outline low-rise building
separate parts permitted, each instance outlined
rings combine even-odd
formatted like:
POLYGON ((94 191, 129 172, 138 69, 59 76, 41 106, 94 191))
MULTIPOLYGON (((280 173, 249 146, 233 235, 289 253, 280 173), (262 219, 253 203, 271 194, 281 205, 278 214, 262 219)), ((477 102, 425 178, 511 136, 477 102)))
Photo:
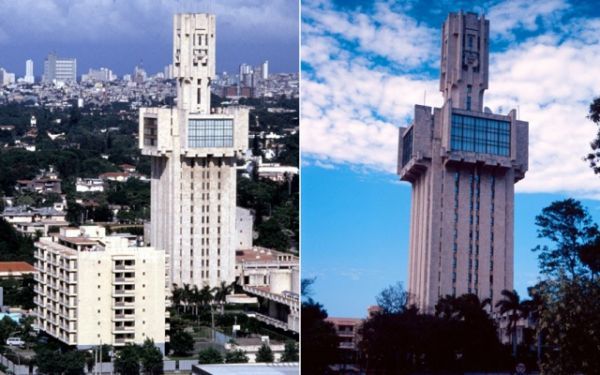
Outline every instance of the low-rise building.
POLYGON ((238 281, 245 293, 258 299, 261 309, 251 315, 255 318, 266 323, 282 329, 299 332, 300 307, 299 294, 300 290, 299 283, 299 259, 294 255, 260 247, 252 247, 254 248, 236 251, 236 274, 238 281))
POLYGON ((60 233, 52 237, 42 237, 36 244, 35 260, 36 276, 35 296, 37 325, 48 334, 69 345, 82 349, 103 344, 119 347, 129 343, 141 344, 149 337, 164 353, 164 345, 168 338, 164 332, 169 328, 165 321, 168 316, 166 312, 168 293, 166 252, 149 247, 131 247, 127 237, 117 236, 107 236, 104 228, 99 226, 82 226, 78 228, 61 228, 60 233))
POLYGON ((66 211, 57 209, 63 206, 57 202, 56 207, 44 207, 38 208, 26 206, 22 206, 6 207, 0 216, 13 225, 18 232, 31 235, 35 234, 39 234, 46 236, 49 232, 56 231, 58 228, 68 226, 66 219, 66 211))
POLYGON ((76 183, 76 192, 103 192, 105 188, 105 183, 103 179, 97 178, 98 179, 92 178, 77 178, 76 183))
POLYGON ((291 180, 293 176, 298 174, 300 170, 296 167, 290 166, 283 166, 277 163, 263 163, 258 166, 258 174, 260 177, 269 179, 273 181, 280 182, 291 180))
POLYGON ((0 279, 7 278, 11 277, 20 278, 26 275, 31 275, 35 273, 35 268, 30 264, 26 262, 20 261, 14 261, 12 262, 0 262, 0 279))
MULTIPOLYGON (((47 170, 41 170, 39 174, 33 179, 21 179, 16 181, 15 189, 19 192, 48 193, 55 193, 60 194, 62 193, 61 186, 61 180, 58 174, 52 166, 47 170)), ((34 128, 29 131, 36 130, 38 128, 34 128)), ((33 137, 37 136, 37 132, 34 136, 33 137)))

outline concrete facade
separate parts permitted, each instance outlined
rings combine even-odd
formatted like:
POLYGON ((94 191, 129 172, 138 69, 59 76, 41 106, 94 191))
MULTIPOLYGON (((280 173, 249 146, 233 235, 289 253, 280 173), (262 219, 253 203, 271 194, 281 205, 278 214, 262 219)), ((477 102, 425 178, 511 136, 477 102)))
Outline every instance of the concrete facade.
POLYGON ((398 170, 401 179, 412 183, 412 198, 409 255, 409 290, 412 300, 421 310, 432 312, 439 298, 445 295, 477 294, 481 298, 492 298, 493 304, 500 298, 502 289, 513 290, 513 236, 514 184, 525 176, 528 166, 528 123, 517 119, 517 112, 513 110, 507 115, 494 114, 488 109, 483 110, 483 94, 488 85, 488 59, 489 21, 472 13, 451 13, 443 26, 440 88, 445 99, 442 109, 416 105, 413 125, 400 128, 398 170))
POLYGON ((147 338, 153 339, 156 345, 164 351, 165 335, 168 326, 165 322, 168 293, 168 281, 166 277, 166 257, 164 251, 146 247, 130 247, 127 238, 116 236, 106 236, 104 227, 94 226, 84 226, 77 228, 61 228, 59 236, 43 237, 36 243, 35 261, 36 275, 35 297, 37 325, 48 334, 69 345, 74 345, 81 349, 102 344, 120 346, 130 343, 142 344, 147 338))
POLYGON ((59 58, 55 53, 50 53, 44 62, 44 69, 43 82, 50 82, 57 81, 62 82, 76 82, 77 74, 77 63, 75 58, 59 58))
POLYGON ((245 249, 252 248, 253 240, 253 227, 254 217, 252 211, 248 209, 240 207, 236 207, 236 249, 245 249))
POLYGON ((139 144, 142 154, 152 156, 151 189, 151 219, 150 242, 154 247, 165 250, 171 259, 170 282, 181 286, 185 284, 216 287, 223 281, 230 283, 235 280, 236 216, 236 160, 238 155, 248 148, 248 109, 235 107, 211 109, 210 100, 210 86, 215 74, 215 56, 216 20, 214 15, 204 14, 176 14, 174 18, 173 41, 173 73, 177 86, 177 106, 173 108, 141 108, 139 116, 139 144))
POLYGON ((263 308, 254 314, 256 319, 279 328, 299 332, 300 326, 300 304, 299 295, 300 291, 299 278, 299 259, 294 255, 260 247, 254 247, 250 249, 236 250, 236 266, 238 282, 242 287, 243 291, 252 296, 257 297, 263 308))

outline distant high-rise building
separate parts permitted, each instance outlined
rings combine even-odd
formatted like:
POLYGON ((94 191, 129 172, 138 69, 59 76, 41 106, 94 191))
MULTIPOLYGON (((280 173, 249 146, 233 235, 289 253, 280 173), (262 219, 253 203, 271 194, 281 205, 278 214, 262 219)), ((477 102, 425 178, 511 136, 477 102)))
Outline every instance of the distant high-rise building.
POLYGON ((108 82, 112 81, 116 79, 116 75, 108 68, 103 67, 99 69, 92 69, 90 68, 87 74, 82 75, 82 82, 90 81, 95 82, 108 82))
POLYGON ((514 184, 523 178, 528 168, 528 123, 517 119, 517 112, 513 110, 507 115, 494 114, 488 109, 483 110, 483 94, 488 87, 489 23, 482 15, 462 13, 450 13, 443 26, 440 89, 445 100, 442 109, 416 105, 413 124, 400 130, 398 161, 398 172, 402 180, 412 183, 412 197, 409 260, 409 290, 412 300, 421 310, 432 311, 439 298, 446 295, 476 294, 481 298, 492 298, 492 307, 501 297, 501 290, 513 290, 513 242, 514 184))
POLYGON ((177 88, 177 106, 173 108, 141 108, 139 116, 139 145, 144 155, 151 156, 151 225, 150 242, 154 247, 165 250, 170 257, 171 282, 181 286, 185 284, 214 287, 223 282, 233 282, 235 278, 236 218, 236 159, 248 146, 248 109, 232 107, 211 110, 211 83, 215 77, 215 52, 216 24, 215 16, 208 14, 178 14, 174 16, 173 37, 173 73, 177 88))
POLYGON ((50 53, 47 57, 44 63, 44 71, 43 82, 50 82, 57 81, 66 82, 76 82, 77 76, 77 64, 75 58, 60 58, 54 53, 50 53))
POLYGON ((167 79, 173 79, 173 66, 174 65, 170 64, 166 66, 165 65, 164 72, 164 78, 167 79))
POLYGON ((269 71, 269 61, 267 60, 265 60, 262 65, 262 78, 263 80, 267 80, 268 79, 269 71))
POLYGON ((34 76, 34 72, 33 61, 29 58, 26 62, 26 66, 24 80, 26 83, 33 84, 35 80, 34 76))
POLYGON ((4 69, 0 67, 0 86, 9 85, 15 83, 15 75, 14 73, 10 73, 4 69))
POLYGON ((147 74, 143 67, 139 66, 136 65, 134 69, 134 73, 132 77, 133 81, 140 84, 145 82, 147 78, 147 74))

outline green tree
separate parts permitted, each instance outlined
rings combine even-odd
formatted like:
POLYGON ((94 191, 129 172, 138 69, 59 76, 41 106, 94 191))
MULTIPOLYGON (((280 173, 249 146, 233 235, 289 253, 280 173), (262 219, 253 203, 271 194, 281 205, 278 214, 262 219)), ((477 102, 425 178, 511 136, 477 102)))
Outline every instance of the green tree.
POLYGON ((249 359, 248 358, 245 352, 241 350, 235 350, 231 351, 227 351, 225 358, 225 363, 247 363, 249 359))
POLYGON ((256 356, 256 362, 273 362, 274 360, 274 356, 270 346, 265 343, 263 343, 259 349, 256 356))
POLYGON ((175 355, 181 356, 185 356, 194 349, 194 339, 192 335, 182 330, 171 330, 170 339, 170 346, 175 355))
POLYGON ((542 373, 553 374, 595 374, 600 368, 600 358, 598 351, 600 344, 600 284, 596 281, 583 277, 572 279, 563 277, 555 280, 546 280, 539 288, 544 303, 540 315, 540 328, 544 334, 545 349, 542 356, 541 367, 542 373))
POLYGON ((139 350, 140 355, 140 359, 142 367, 144 373, 154 375, 163 373, 163 356, 159 348, 155 346, 154 341, 150 339, 146 339, 142 345, 139 350))
POLYGON ((586 270, 585 264, 581 262, 579 251, 580 247, 591 242, 600 234, 598 227, 593 221, 588 211, 583 207, 579 201, 570 198, 562 201, 555 201, 549 206, 543 209, 541 214, 536 217, 535 221, 537 226, 538 237, 548 239, 554 246, 539 245, 532 250, 539 252, 538 259, 541 272, 550 277, 556 277, 565 273, 572 278, 586 270))
POLYGON ((296 343, 292 341, 288 341, 285 345, 284 352, 282 356, 280 361, 283 362, 298 362, 299 360, 299 356, 298 347, 296 343))
POLYGON ((404 289, 401 282, 390 286, 381 291, 376 297, 377 304, 381 307, 384 312, 390 314, 400 313, 406 309, 408 301, 408 293, 404 289))
POLYGON ((517 356, 517 340, 516 336, 517 328, 517 323, 527 310, 526 305, 520 300, 520 296, 516 290, 511 291, 509 290, 502 290, 503 299, 499 300, 496 304, 500 314, 507 314, 509 321, 507 329, 511 336, 513 358, 517 356))
POLYGON ((327 312, 322 305, 310 299, 302 303, 301 311, 302 321, 301 339, 302 355, 302 366, 304 371, 309 374, 323 374, 330 364, 335 363, 338 353, 338 349, 339 339, 332 323, 325 320, 328 317, 327 312))
POLYGON ((122 375, 139 375, 140 371, 140 349, 137 345, 128 344, 118 351, 115 359, 114 360, 114 368, 116 372, 122 375))
POLYGON ((223 363, 223 357, 219 351, 212 347, 210 347, 201 351, 200 350, 198 357, 199 363, 204 364, 216 364, 223 363))

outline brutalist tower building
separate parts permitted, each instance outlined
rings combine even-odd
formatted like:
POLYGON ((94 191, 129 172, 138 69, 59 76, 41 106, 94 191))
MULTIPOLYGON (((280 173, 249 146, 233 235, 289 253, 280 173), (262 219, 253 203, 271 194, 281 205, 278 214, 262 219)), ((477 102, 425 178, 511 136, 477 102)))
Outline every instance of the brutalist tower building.
POLYGON ((450 13, 443 26, 440 87, 445 103, 440 109, 416 105, 413 125, 400 128, 398 170, 401 179, 412 184, 412 198, 409 255, 409 290, 413 301, 421 310, 431 312, 441 296, 473 293, 482 298, 491 298, 494 304, 500 297, 503 289, 513 290, 513 249, 514 183, 523 179, 528 167, 528 123, 517 119, 517 112, 513 109, 508 115, 494 114, 483 106, 483 94, 488 87, 489 21, 475 13, 450 13))

